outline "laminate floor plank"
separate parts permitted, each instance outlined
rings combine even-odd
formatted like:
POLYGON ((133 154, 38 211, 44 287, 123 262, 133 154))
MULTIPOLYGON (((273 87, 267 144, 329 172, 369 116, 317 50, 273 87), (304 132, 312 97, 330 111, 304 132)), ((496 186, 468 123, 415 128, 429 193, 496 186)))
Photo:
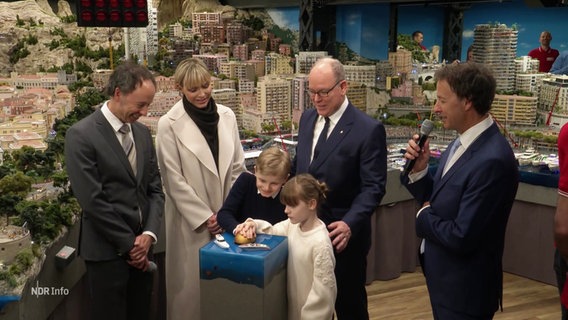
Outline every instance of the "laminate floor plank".
MULTIPOLYGON (((421 271, 418 267, 415 273, 403 273, 399 278, 387 281, 375 281, 367 286, 370 320, 425 320, 432 319, 431 308, 424 277, 421 271)), ((494 320, 560 320, 560 305, 557 287, 508 273, 504 273, 504 283, 503 312, 499 311, 495 314, 494 320)))

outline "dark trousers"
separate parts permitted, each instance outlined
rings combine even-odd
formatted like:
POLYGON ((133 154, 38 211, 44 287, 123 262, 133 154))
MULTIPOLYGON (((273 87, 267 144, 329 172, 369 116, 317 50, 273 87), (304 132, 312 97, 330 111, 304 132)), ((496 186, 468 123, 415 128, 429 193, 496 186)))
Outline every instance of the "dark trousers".
POLYGON ((438 320, 489 320, 493 319, 493 315, 481 316, 473 316, 457 312, 446 308, 439 305, 432 304, 433 319, 438 320))
MULTIPOLYGON (((434 320, 489 320, 493 319, 494 314, 483 316, 474 316, 457 312, 453 310, 447 309, 446 307, 432 303, 431 306, 434 320)), ((428 278, 427 272, 425 268, 425 258, 423 253, 419 253, 419 259, 423 273, 428 278)))
POLYGON ((150 319, 150 300, 153 283, 153 272, 144 272, 128 265, 124 259, 114 259, 116 260, 98 262, 86 261, 86 275, 91 307, 91 319, 118 320, 150 319))
MULTIPOLYGON (((556 277, 559 294, 561 294, 563 288, 566 281, 566 274, 568 271, 568 266, 565 260, 561 255, 557 249, 555 251, 554 265, 554 269, 556 277)), ((568 312, 566 308, 561 304, 562 317, 560 318, 563 320, 568 320, 568 312)))
POLYGON ((335 307, 336 315, 339 320, 365 320, 369 319, 368 310, 367 295, 365 287, 366 282, 367 254, 370 248, 370 230, 369 229, 352 236, 346 249, 340 253, 335 253, 336 263, 335 271, 337 286, 337 297, 335 307))

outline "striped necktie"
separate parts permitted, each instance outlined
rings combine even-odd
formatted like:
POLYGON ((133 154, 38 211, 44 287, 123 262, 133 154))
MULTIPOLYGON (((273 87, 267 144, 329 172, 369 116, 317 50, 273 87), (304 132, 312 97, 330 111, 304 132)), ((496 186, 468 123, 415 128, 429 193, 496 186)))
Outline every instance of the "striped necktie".
POLYGON ((127 124, 123 124, 123 125, 119 130, 119 131, 122 135, 122 146, 124 151, 127 156, 132 168, 135 175, 136 175, 136 152, 132 138, 130 136, 129 131, 130 133, 130 128, 127 124))

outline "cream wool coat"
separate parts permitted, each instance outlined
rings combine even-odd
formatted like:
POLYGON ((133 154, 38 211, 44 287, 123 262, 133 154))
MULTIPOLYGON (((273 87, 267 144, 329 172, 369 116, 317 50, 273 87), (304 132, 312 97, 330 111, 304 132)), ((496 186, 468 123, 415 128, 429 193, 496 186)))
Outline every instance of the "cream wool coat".
POLYGON ((160 118, 157 129, 156 146, 160 170, 166 195, 165 214, 166 244, 166 283, 168 319, 200 319, 199 249, 211 239, 206 224, 209 217, 220 209, 234 182, 241 173, 246 170, 244 164, 244 156, 240 140, 235 116, 232 110, 222 105, 217 105, 219 117, 218 127, 219 143, 219 169, 218 171, 208 144, 197 126, 185 111, 181 99, 168 113, 160 118))

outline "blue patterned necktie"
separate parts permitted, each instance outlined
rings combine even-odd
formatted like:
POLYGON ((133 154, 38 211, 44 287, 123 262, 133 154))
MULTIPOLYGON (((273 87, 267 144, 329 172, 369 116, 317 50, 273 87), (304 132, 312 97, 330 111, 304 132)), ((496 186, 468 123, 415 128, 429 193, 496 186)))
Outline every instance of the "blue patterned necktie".
POLYGON ((459 137, 454 141, 454 142, 450 151, 445 165, 443 174, 444 174, 449 170, 451 161, 455 153, 461 144, 459 137))

